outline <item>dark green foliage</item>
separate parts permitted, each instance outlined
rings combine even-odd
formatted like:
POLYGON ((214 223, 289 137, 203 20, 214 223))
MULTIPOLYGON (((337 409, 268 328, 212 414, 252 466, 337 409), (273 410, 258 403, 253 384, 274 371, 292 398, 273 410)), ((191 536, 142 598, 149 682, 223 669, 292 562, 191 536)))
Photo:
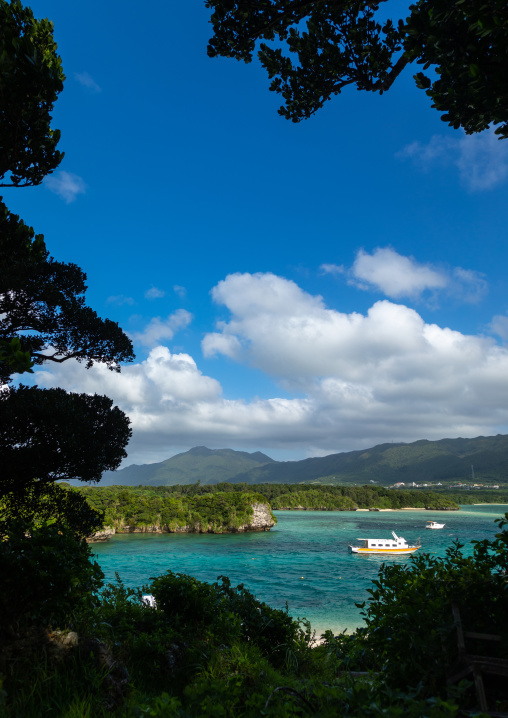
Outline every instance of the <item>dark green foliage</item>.
MULTIPOLYGON (((105 587, 99 596, 95 596, 97 583, 82 581, 84 600, 77 601, 70 620, 79 634, 79 646, 55 653, 47 643, 26 644, 35 634, 27 634, 18 650, 11 636, 0 649, 1 668, 5 677, 1 699, 7 718, 37 718, 42 714, 80 718, 153 716, 239 718, 317 716, 324 718, 351 716, 357 718, 452 718, 475 710, 475 695, 470 683, 453 690, 446 686, 446 675, 457 655, 450 602, 458 601, 464 625, 473 630, 500 633, 499 655, 506 655, 508 640, 506 629, 508 549, 508 514, 495 538, 475 543, 472 557, 464 558, 458 545, 452 546, 444 560, 420 555, 404 565, 383 566, 364 609, 368 625, 351 635, 325 632, 323 645, 311 648, 309 632, 284 612, 275 610, 255 598, 243 585, 233 588, 225 576, 211 586, 186 575, 167 572, 142 590, 157 597, 157 609, 143 603, 141 589, 126 589, 120 581, 105 587), (356 676, 354 671, 371 671, 364 676, 356 676)), ((64 570, 72 564, 72 553, 58 552, 64 570)), ((54 559, 44 553, 41 565, 54 559)))
POLYGON ((450 498, 463 505, 486 504, 508 504, 508 487, 505 486, 499 489, 492 489, 478 488, 472 489, 469 487, 461 489, 444 489, 443 492, 450 498))
POLYGON ((81 394, 69 394, 61 389, 41 390, 35 387, 22 386, 10 390, 6 398, 0 401, 0 463, 2 470, 0 481, 0 492, 23 493, 32 487, 62 479, 79 479, 87 481, 99 481, 104 469, 116 467, 126 455, 124 448, 130 436, 129 421, 119 409, 112 406, 112 400, 104 396, 81 394))
POLYGON ((340 490, 326 490, 330 487, 321 487, 299 492, 293 492, 279 496, 272 502, 272 509, 288 509, 302 508, 320 510, 339 510, 343 511, 354 510, 359 507, 349 496, 345 496, 340 490))
POLYGON ((313 650, 308 643, 309 635, 283 611, 275 611, 258 601, 241 586, 233 590, 226 578, 212 587, 183 575, 168 573, 144 588, 157 596, 159 607, 155 609, 143 603, 140 590, 127 590, 120 582, 106 586, 95 609, 76 616, 75 626, 80 634, 80 645, 59 658, 46 651, 29 652, 7 665, 5 682, 7 715, 13 718, 37 718, 45 711, 56 716, 133 718, 142 715, 189 718, 205 716, 236 718, 318 716, 335 718, 339 715, 397 718, 450 718, 458 713, 454 703, 437 697, 429 699, 410 691, 395 689, 372 677, 357 680, 339 675, 345 663, 334 654, 333 638, 313 650), (99 660, 102 655, 111 658, 106 665, 99 660), (121 688, 128 675, 128 685, 121 688))
POLYGON ((148 589, 155 597, 158 609, 164 611, 168 620, 175 628, 203 636, 217 645, 230 645, 237 641, 247 641, 260 650, 262 655, 269 659, 274 666, 282 667, 286 662, 287 650, 300 651, 299 646, 308 643, 308 636, 304 629, 285 611, 274 609, 259 600, 242 584, 232 588, 229 578, 220 575, 217 583, 211 585, 186 575, 168 571, 163 575, 156 578, 148 589))
POLYGON ((3 381, 5 384, 13 373, 33 373, 34 362, 33 362, 29 351, 24 351, 19 337, 14 337, 10 339, 0 339, 0 376, 3 376, 3 381))
POLYGON ((3 512, 10 516, 36 521, 46 518, 58 518, 59 522, 75 531, 78 536, 88 536, 102 524, 102 514, 89 506, 83 496, 56 488, 53 482, 63 479, 98 481, 106 468, 115 468, 126 455, 124 448, 131 435, 128 418, 112 402, 108 397, 83 394, 70 394, 61 389, 40 390, 36 387, 20 386, 5 393, 0 400, 0 494, 3 512))
MULTIPOLYGON (((396 490, 369 486, 351 487, 317 486, 313 484, 307 485, 284 485, 285 490, 292 488, 289 492, 276 495, 271 491, 265 491, 272 495, 271 501, 273 509, 300 508, 319 510, 340 510, 345 511, 363 508, 395 509, 410 508, 441 509, 458 509, 458 504, 448 498, 429 491, 396 490)), ((262 493, 266 492, 261 488, 262 493)))
POLYGON ((77 541, 74 532, 60 527, 50 520, 36 525, 9 519, 0 525, 0 574, 2 578, 2 589, 0 593, 0 633, 5 636, 6 628, 18 630, 30 626, 65 625, 75 611, 99 589, 103 575, 97 563, 90 561, 91 551, 85 541, 77 541))
POLYGON ((0 186, 23 186, 40 184, 45 176, 56 168, 64 156, 56 149, 61 132, 50 128, 53 105, 63 87, 64 76, 54 40, 52 23, 46 19, 36 20, 30 8, 23 7, 19 0, 0 0, 0 181, 10 174, 9 181, 0 186))
POLYGON ((506 82, 506 68, 508 64, 508 9, 504 1, 480 2, 473 0, 419 0, 409 7, 409 18, 388 19, 385 5, 379 2, 330 0, 326 3, 319 0, 264 0, 254 3, 249 0, 207 0, 214 32, 208 47, 209 57, 220 55, 250 62, 259 40, 266 40, 259 45, 258 57, 272 81, 270 89, 282 95, 285 103, 278 112, 294 122, 310 117, 329 99, 348 85, 354 85, 360 90, 383 92, 388 90, 406 65, 417 61, 426 71, 430 66, 437 77, 435 81, 420 71, 415 77, 417 87, 425 89, 445 121, 455 128, 461 127, 468 133, 481 131, 491 124, 500 125, 496 131, 502 137, 508 137, 508 92, 506 82))
POLYGON ((150 588, 156 600, 158 608, 165 611, 168 620, 175 624, 189 624, 192 629, 207 623, 211 623, 222 607, 221 598, 213 586, 187 575, 168 571, 163 575, 154 579, 150 588))
POLYGON ((296 508, 334 510, 355 510, 359 508, 399 509, 410 508, 457 510, 459 506, 454 500, 437 494, 431 491, 397 490, 374 486, 321 486, 313 484, 299 485, 259 485, 255 487, 271 501, 273 509, 296 508))
MULTIPOLYGON (((174 680, 181 671, 185 671, 185 649, 180 626, 171 625, 163 611, 155 610, 143 602, 141 589, 125 588, 117 573, 116 583, 106 585, 101 592, 99 605, 93 615, 93 623, 85 624, 83 628, 109 643, 113 643, 117 646, 116 657, 122 664, 128 664, 133 684, 141 684, 151 692, 158 693, 165 682, 174 680)), ((151 587, 145 587, 145 591, 151 591, 151 587)))
POLYGON ((0 528, 4 519, 15 517, 22 520, 28 525, 36 525, 49 521, 59 529, 72 530, 78 539, 89 536, 92 532, 98 530, 103 526, 104 514, 92 508, 82 495, 59 484, 31 484, 22 492, 16 491, 3 493, 1 502, 0 521, 0 528))
POLYGON ((265 656, 269 657, 272 663, 280 666, 288 660, 288 651, 296 650, 298 646, 307 643, 310 637, 310 628, 306 623, 304 629, 289 615, 287 605, 285 611, 274 609, 259 600, 241 584, 232 588, 229 578, 225 576, 219 576, 219 583, 213 585, 219 596, 224 598, 227 610, 239 618, 242 638, 257 646, 265 656))
POLYGON ((240 492, 232 491, 227 492, 209 491, 210 487, 199 487, 201 492, 192 494, 189 490, 193 487, 182 487, 183 493, 156 487, 129 488, 117 486, 111 487, 85 487, 76 491, 87 500, 90 507, 104 513, 104 524, 115 528, 130 527, 148 527, 155 526, 171 531, 180 528, 189 527, 191 531, 220 533, 224 531, 235 531, 241 526, 250 522, 253 514, 252 506, 256 503, 268 503, 263 495, 249 491, 240 492))
POLYGON ((265 1, 254 5, 246 1, 233 3, 211 0, 205 4, 214 9, 211 19, 215 34, 208 47, 208 56, 224 55, 250 62, 258 39, 285 41, 287 49, 296 59, 294 65, 289 56, 283 54, 280 41, 273 48, 263 42, 260 46, 259 59, 273 80, 270 88, 283 96, 287 105, 279 110, 280 114, 296 122, 313 114, 332 94, 338 94, 346 86, 354 82, 360 89, 384 91, 393 81, 392 55, 401 49, 402 33, 390 22, 381 24, 374 19, 379 5, 362 2, 301 2, 290 0, 275 2, 265 1))
MULTIPOLYGON (((68 511, 68 521, 80 535, 91 533, 97 525, 97 515, 76 497, 65 499, 48 487, 51 482, 61 479, 78 479, 84 481, 99 481, 105 469, 116 469, 126 455, 125 448, 131 434, 127 417, 106 396, 69 394, 61 389, 42 390, 22 386, 0 393, 0 496, 5 499, 5 509, 27 520, 29 515, 37 515, 37 501, 43 517, 50 513, 49 502, 56 497, 53 515, 62 517, 64 510, 68 511)), ((97 361, 106 364, 109 368, 119 370, 119 362, 132 359, 132 344, 116 323, 101 319, 84 304, 85 276, 76 265, 59 263, 49 257, 42 235, 38 235, 0 202, 0 383, 7 384, 14 372, 27 371, 47 361, 61 362, 71 358, 86 362, 87 368, 97 361)))
POLYGON ((298 509, 351 511, 360 508, 389 508, 393 509, 416 508, 455 510, 459 508, 453 498, 426 491, 397 490, 371 486, 345 486, 339 487, 311 484, 256 484, 257 493, 251 492, 249 484, 225 484, 211 485, 192 485, 160 487, 143 486, 136 488, 118 486, 106 487, 84 487, 77 490, 81 496, 85 497, 90 507, 104 514, 104 525, 117 528, 128 527, 160 527, 164 530, 176 530, 180 527, 189 527, 194 531, 215 532, 232 531, 249 522, 252 515, 252 505, 256 503, 271 504, 271 509, 298 509))
MULTIPOLYGON (((473 555, 465 558, 458 542, 448 549, 445 560, 423 553, 413 556, 408 564, 384 564, 370 590, 371 598, 362 605, 367 628, 360 634, 364 653, 370 653, 370 667, 381 672, 388 683, 397 688, 418 687, 428 696, 445 694, 447 672, 457 659, 457 640, 452 612, 452 601, 459 606, 463 623, 469 631, 500 635, 499 656, 508 658, 508 627, 506 621, 508 610, 507 570, 508 566, 508 533, 505 529, 491 541, 475 542, 473 555)), ((508 524, 508 513, 504 520, 497 520, 501 528, 508 524)), ((482 651, 477 647, 471 653, 482 651)))
POLYGON ((443 114, 441 118, 456 129, 462 127, 468 134, 483 131, 492 124, 500 125, 497 132, 503 138, 508 137, 508 92, 506 86, 506 73, 508 65, 508 8, 505 0, 461 0, 453 2, 446 0, 420 0, 413 6, 411 16, 407 19, 405 46, 407 56, 423 65, 423 69, 435 68, 435 73, 418 72, 415 76, 416 83, 431 99, 434 107, 443 114))

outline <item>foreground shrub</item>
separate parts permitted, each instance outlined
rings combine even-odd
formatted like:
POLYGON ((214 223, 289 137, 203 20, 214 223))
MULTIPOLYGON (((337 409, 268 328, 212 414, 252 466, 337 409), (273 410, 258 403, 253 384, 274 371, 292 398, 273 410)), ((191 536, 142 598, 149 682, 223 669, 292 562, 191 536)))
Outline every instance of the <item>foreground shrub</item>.
POLYGON ((228 577, 220 576, 217 583, 211 585, 186 575, 169 571, 165 574, 157 578, 145 589, 155 596, 158 608, 164 611, 170 624, 186 630, 197 631, 212 636, 214 643, 230 644, 237 640, 246 640, 257 646, 275 665, 283 665, 292 654, 297 662, 296 654, 306 650, 310 637, 310 628, 302 629, 298 622, 293 619, 286 610, 275 609, 260 601, 241 584, 233 588, 228 577))
POLYGON ((2 522, 0 546, 0 575, 2 579, 2 590, 0 594, 0 630, 16 630, 33 625, 65 625, 76 611, 90 602, 101 586, 103 574, 97 563, 92 561, 90 548, 84 540, 77 538, 73 531, 58 527, 50 521, 44 522, 38 526, 27 525, 21 520, 2 522))
MULTIPOLYGON (((169 571, 141 590, 126 588, 120 580, 103 588, 98 601, 76 602, 77 610, 59 614, 68 617, 79 634, 79 644, 55 653, 50 644, 25 643, 22 653, 0 667, 5 676, 3 692, 0 696, 0 716, 10 718, 37 718, 44 713, 59 718, 139 718, 146 715, 155 718, 257 718, 261 715, 286 718, 309 716, 367 718, 453 718, 474 707, 475 697, 466 684, 447 690, 446 673, 456 656, 451 601, 458 603, 467 628, 501 634, 500 655, 507 653, 508 640, 504 619, 508 605, 508 532, 504 529, 491 541, 476 542, 471 557, 464 557, 459 543, 452 546, 443 560, 423 554, 402 565, 383 565, 370 591, 371 597, 363 606, 366 627, 350 635, 325 632, 323 644, 310 648, 310 627, 257 600, 242 584, 235 587, 222 575, 214 585, 169 571), (143 592, 155 595, 157 608, 143 602, 143 592)), ((52 535, 56 546, 64 546, 67 538, 44 527, 40 536, 52 535)), ((35 573, 44 566, 56 572, 49 556, 31 566, 35 573)), ((43 601, 37 620, 56 615, 43 601)), ((86 583, 86 572, 83 585, 94 596, 95 582, 86 583)), ((27 536, 17 536, 22 548, 27 536)), ((499 523, 501 529, 508 524, 508 517, 499 523)), ((42 542, 50 553, 51 544, 42 542)))
MULTIPOLYGON (((358 634, 361 638, 362 660, 382 673, 389 685, 403 689, 420 686, 423 695, 444 695, 446 691, 446 674, 457 658, 457 640, 452 611, 452 602, 459 606, 463 624, 470 631, 500 635, 497 656, 508 657, 508 625, 505 618, 508 613, 508 531, 505 529, 492 540, 474 542, 473 555, 466 558, 461 551, 462 545, 456 542, 447 551, 444 560, 424 553, 413 556, 408 564, 383 564, 372 588, 367 589, 372 598, 360 605, 366 624, 365 630, 358 634)), ((497 521, 502 529, 508 524, 508 513, 505 518, 497 521)), ((483 644, 476 652, 486 651, 483 644)), ((488 645, 488 650, 492 652, 496 648, 488 645)), ((361 646, 356 642, 355 651, 361 646)))

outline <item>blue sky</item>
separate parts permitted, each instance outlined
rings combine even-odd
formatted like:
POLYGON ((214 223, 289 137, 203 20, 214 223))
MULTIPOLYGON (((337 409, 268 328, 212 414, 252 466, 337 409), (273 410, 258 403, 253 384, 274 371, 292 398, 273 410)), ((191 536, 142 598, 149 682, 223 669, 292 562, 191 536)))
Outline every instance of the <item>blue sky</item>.
POLYGON ((97 366, 88 371, 76 363, 44 368, 34 376, 39 385, 108 394, 130 416, 134 430, 125 464, 156 462, 197 445, 265 452, 277 459, 295 459, 363 448, 384 442, 508 433, 508 241, 508 141, 498 141, 490 131, 469 138, 446 125, 411 79, 416 69, 408 67, 393 89, 382 96, 347 89, 308 121, 295 125, 278 116, 279 97, 269 92, 267 75, 255 60, 251 65, 206 56, 210 12, 199 0, 157 2, 145 7, 133 2, 33 1, 34 15, 52 19, 67 81, 54 111, 54 127, 61 129, 64 161, 39 188, 4 190, 6 205, 42 233, 54 258, 79 264, 88 276, 87 302, 102 316, 118 321, 135 342, 136 362, 115 375, 97 366))

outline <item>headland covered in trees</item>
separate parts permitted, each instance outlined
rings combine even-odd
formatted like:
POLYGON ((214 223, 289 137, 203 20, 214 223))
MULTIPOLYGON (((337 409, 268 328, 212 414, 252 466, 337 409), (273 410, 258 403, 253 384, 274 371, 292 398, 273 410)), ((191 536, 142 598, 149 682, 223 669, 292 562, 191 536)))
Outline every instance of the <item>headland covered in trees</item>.
POLYGON ((359 509, 378 510, 397 510, 413 508, 448 511, 459 509, 459 505, 450 497, 427 491, 393 490, 381 487, 346 487, 270 484, 257 486, 254 494, 247 485, 232 484, 202 485, 197 483, 191 485, 160 487, 141 486, 128 488, 123 486, 74 488, 67 486, 68 491, 78 491, 87 501, 91 509, 102 514, 102 527, 93 535, 92 540, 105 540, 115 532, 124 533, 140 532, 215 533, 268 530, 277 522, 271 510, 355 511, 359 509))

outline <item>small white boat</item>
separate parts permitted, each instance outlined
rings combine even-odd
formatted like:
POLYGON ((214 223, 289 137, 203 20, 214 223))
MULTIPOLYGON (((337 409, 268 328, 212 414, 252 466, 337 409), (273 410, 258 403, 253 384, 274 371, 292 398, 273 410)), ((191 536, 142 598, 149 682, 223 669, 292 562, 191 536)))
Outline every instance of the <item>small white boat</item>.
POLYGON ((349 545, 349 548, 352 553, 365 554, 410 554, 415 552, 420 546, 420 544, 413 546, 409 545, 404 538, 398 536, 392 531, 393 539, 381 539, 359 538, 356 540, 363 543, 357 546, 349 545))
POLYGON ((442 529, 446 526, 443 522, 442 524, 434 521, 427 521, 427 523, 425 527, 427 529, 442 529))

